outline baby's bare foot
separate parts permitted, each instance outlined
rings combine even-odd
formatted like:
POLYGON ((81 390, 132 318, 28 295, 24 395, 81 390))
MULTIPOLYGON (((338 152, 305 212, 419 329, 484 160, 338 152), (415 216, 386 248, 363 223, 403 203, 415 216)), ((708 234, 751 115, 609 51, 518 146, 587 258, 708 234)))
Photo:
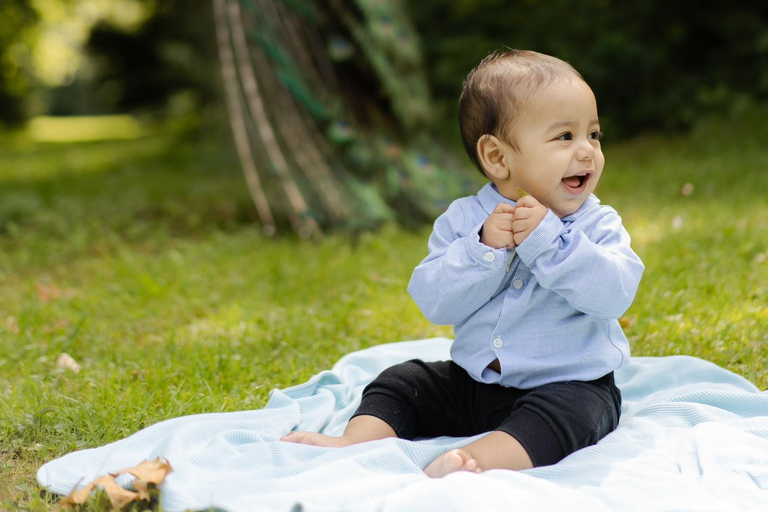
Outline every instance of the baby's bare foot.
POLYGON ((454 449, 440 456, 427 466, 424 471, 429 477, 436 478, 442 477, 450 473, 458 471, 467 471, 477 473, 482 471, 479 467, 476 460, 472 458, 469 453, 461 449, 454 449))
POLYGON ((313 432, 292 431, 281 439, 281 441, 324 447, 343 447, 352 444, 351 441, 343 437, 335 437, 313 432))

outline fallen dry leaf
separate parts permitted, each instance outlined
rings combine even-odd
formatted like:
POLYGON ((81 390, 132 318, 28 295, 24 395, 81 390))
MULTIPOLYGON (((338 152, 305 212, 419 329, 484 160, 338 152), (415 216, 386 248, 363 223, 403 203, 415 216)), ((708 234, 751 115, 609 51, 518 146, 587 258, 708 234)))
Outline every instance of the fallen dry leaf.
POLYGON ((131 482, 133 489, 138 493, 138 499, 143 500, 150 501, 150 496, 148 488, 148 482, 137 478, 131 482))
POLYGON ((94 489, 99 486, 103 489, 115 510, 119 510, 127 504, 133 501, 150 500, 150 496, 148 488, 148 483, 157 484, 162 482, 168 473, 173 471, 172 467, 168 461, 160 457, 153 461, 145 461, 137 466, 122 470, 116 473, 100 477, 82 489, 77 490, 78 482, 70 494, 61 499, 60 504, 66 507, 84 504, 94 489), (115 477, 126 473, 135 476, 132 485, 136 492, 125 489, 115 482, 115 477))
POLYGON ((138 493, 125 489, 116 483, 114 477, 107 475, 108 476, 103 476, 94 481, 94 484, 102 487, 112 505, 114 510, 119 510, 128 503, 132 501, 136 501, 140 499, 138 493))
POLYGON ((58 369, 63 369, 70 370, 77 373, 81 370, 81 365, 76 362, 69 354, 65 353, 61 353, 58 358, 56 364, 58 369))
POLYGON ((77 488, 82 480, 82 478, 74 487, 71 492, 60 500, 60 505, 68 507, 85 503, 85 502, 95 487, 95 483, 91 483, 82 489, 78 490, 77 488))
POLYGON ((118 485, 112 476, 106 475, 97 479, 82 489, 76 491, 78 483, 71 493, 65 497, 60 502, 61 505, 67 507, 84 504, 96 487, 101 487, 107 495, 110 502, 115 510, 118 510, 130 502, 140 499, 138 493, 127 490, 118 485))
POLYGON ((111 475, 116 476, 127 473, 133 475, 138 479, 150 483, 157 484, 162 482, 165 478, 167 474, 173 471, 173 469, 169 462, 165 459, 159 457, 153 461, 145 461, 134 467, 125 469, 111 475))

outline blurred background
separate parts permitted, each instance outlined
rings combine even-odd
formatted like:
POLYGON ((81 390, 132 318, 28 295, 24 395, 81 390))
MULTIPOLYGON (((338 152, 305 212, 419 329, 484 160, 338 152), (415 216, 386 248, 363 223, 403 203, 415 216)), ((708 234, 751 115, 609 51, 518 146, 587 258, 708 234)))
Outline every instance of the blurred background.
MULTIPOLYGON (((415 30, 421 46, 423 68, 439 112, 436 121, 454 128, 456 98, 466 73, 491 50, 505 47, 533 49, 558 56, 574 65, 587 78, 600 100, 601 116, 611 133, 627 137, 649 130, 686 129, 701 115, 768 96, 768 7, 762 1, 709 2, 646 0, 631 3, 606 0, 585 0, 577 6, 565 1, 431 0, 404 3, 383 1, 313 2, 309 0, 272 1, 298 13, 315 11, 314 26, 338 37, 324 40, 328 53, 349 42, 349 54, 366 52, 348 31, 331 26, 344 16, 343 9, 367 22, 364 28, 374 32, 377 24, 391 25, 391 30, 415 30), (361 13, 366 4, 381 5, 378 14, 361 13), (338 11, 323 5, 338 3, 338 11), (404 7, 407 19, 397 18, 404 7)), ((211 0, 4 0, 0 9, 0 119, 8 125, 22 123, 35 116, 137 113, 174 115, 193 113, 205 123, 210 112, 224 108, 211 0)), ((258 0, 242 0, 241 5, 260 8, 258 0)))
MULTIPOLYGON (((220 223, 257 222, 270 234, 280 227, 310 237, 329 227, 360 231, 392 221, 417 226, 439 214, 451 199, 476 188, 478 182, 461 150, 456 126, 457 100, 465 74, 491 50, 507 47, 532 49, 561 57, 579 70, 597 93, 603 130, 612 142, 649 133, 685 133, 703 118, 749 111, 768 97, 768 4, 761 1, 708 2, 647 0, 637 2, 583 1, 424 0, 413 2, 374 0, 224 0, 4 0, 0 6, 0 118, 7 140, 54 144, 146 139, 141 149, 148 151, 162 133, 192 144, 176 144, 177 157, 217 161, 217 168, 243 167, 250 199, 231 193, 216 206, 178 205, 190 220, 206 212, 220 223)), ((51 201, 43 192, 8 196, 0 208, 0 227, 20 220, 38 201, 51 201)), ((77 167, 84 153, 61 154, 61 164, 77 167)), ((209 182, 186 194, 204 194, 209 182)))

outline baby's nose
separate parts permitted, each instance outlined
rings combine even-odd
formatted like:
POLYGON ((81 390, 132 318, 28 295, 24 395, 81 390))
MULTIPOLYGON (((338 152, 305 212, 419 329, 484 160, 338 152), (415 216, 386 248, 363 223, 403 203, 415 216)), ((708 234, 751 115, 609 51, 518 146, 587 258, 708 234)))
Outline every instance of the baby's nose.
POLYGON ((593 159, 595 155, 595 149, 592 144, 587 141, 579 146, 577 154, 577 159, 587 161, 593 159))

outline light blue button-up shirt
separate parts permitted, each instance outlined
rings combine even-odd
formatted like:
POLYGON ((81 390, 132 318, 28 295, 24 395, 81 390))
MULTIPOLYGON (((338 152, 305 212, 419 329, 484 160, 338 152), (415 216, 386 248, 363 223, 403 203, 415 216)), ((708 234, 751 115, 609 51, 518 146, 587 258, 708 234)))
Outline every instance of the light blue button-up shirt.
POLYGON ((527 389, 550 383, 572 380, 587 381, 596 379, 628 363, 630 353, 628 341, 617 321, 632 303, 645 266, 630 247, 630 238, 617 212, 592 194, 575 214, 560 219, 550 210, 540 224, 517 249, 510 268, 506 271, 514 252, 510 249, 494 249, 481 243, 479 233, 486 219, 500 202, 516 203, 500 195, 490 182, 474 196, 457 199, 436 221, 428 244, 429 254, 414 270, 408 290, 426 317, 435 324, 454 325, 455 338, 450 356, 477 381, 527 389), (486 367, 496 359, 500 362, 501 374, 486 367))

